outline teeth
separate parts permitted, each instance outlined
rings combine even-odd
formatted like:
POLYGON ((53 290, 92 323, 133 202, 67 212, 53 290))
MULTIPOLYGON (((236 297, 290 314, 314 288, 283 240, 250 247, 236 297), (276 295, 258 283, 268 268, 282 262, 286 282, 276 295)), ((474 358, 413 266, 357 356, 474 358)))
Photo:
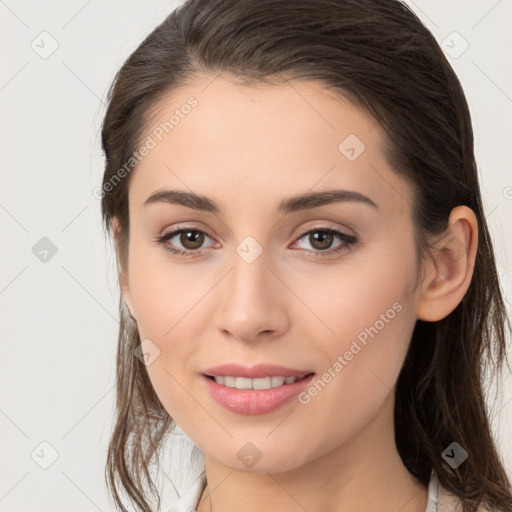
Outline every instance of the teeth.
POLYGON ((272 381, 271 383, 272 387, 277 387, 283 385, 285 380, 285 377, 274 376, 272 377, 272 381))
POLYGON ((281 386, 284 384, 290 384, 298 380, 293 376, 289 377, 275 376, 271 376, 260 378, 251 379, 251 378, 228 376, 215 376, 214 378, 216 383, 222 385, 243 390, 248 390, 252 389, 257 390, 263 390, 281 386))

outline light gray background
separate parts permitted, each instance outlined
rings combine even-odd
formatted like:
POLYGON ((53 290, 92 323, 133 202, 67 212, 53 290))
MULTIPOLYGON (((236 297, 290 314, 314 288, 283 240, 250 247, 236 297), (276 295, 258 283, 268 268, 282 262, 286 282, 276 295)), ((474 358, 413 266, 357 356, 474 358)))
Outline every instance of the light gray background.
MULTIPOLYGON (((3 239, 1 252, 0 303, 2 318, 1 398, 0 403, 1 448, 0 511, 105 511, 109 509, 102 478, 113 409, 118 296, 113 252, 103 239, 98 202, 92 190, 100 184, 103 166, 99 134, 107 89, 123 60, 178 3, 164 0, 108 0, 36 1, 0 0, 2 57, 0 84, 2 168, 0 194, 0 217, 3 239), (44 263, 31 250, 45 236, 58 248, 44 263), (39 465, 51 463, 53 450, 59 455, 46 470, 39 465), (59 45, 51 56, 46 56, 53 44, 59 45)), ((512 216, 512 69, 508 57, 512 42, 512 0, 417 0, 408 2, 443 45, 465 89, 473 117, 477 155, 487 215, 493 235, 506 297, 510 299, 512 260, 510 220, 512 216), (459 56, 466 40, 470 47, 459 56)), ((493 409, 497 415, 493 426, 510 475, 512 471, 512 379, 508 378, 502 399, 493 409)))

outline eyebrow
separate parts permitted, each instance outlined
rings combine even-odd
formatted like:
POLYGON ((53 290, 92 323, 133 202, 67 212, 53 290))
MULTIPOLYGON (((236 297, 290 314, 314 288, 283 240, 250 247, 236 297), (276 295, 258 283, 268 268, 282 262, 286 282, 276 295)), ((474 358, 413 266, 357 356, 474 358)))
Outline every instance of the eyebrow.
MULTIPOLYGON (((318 207, 329 204, 340 202, 357 202, 368 205, 378 210, 378 205, 371 199, 360 192, 341 189, 331 190, 297 195, 286 199, 280 202, 277 208, 277 212, 286 214, 318 207)), ((142 206, 147 206, 151 204, 161 202, 185 206, 197 210, 220 214, 222 210, 219 204, 215 201, 207 197, 190 192, 177 190, 163 189, 155 192, 148 197, 142 206)))

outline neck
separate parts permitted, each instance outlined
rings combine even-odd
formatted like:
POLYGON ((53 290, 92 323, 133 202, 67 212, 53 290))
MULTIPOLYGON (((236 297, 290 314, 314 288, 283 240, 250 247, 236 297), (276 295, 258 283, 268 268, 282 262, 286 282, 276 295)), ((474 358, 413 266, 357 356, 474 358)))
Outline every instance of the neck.
POLYGON ((233 470, 204 455, 205 470, 208 484, 200 500, 198 512, 217 512, 259 512, 263 510, 278 510, 285 512, 350 512, 356 510, 369 510, 411 512, 424 512, 427 504, 427 488, 416 480, 404 466, 395 445, 393 422, 393 400, 388 400, 375 418, 360 431, 341 445, 316 458, 311 458, 306 464, 285 472, 275 472, 268 470, 258 473, 233 470))

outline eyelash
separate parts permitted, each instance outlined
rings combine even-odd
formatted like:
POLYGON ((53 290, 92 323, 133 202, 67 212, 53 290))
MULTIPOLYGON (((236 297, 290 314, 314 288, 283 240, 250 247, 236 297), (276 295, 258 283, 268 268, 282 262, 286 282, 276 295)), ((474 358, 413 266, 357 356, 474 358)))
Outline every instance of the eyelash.
MULTIPOLYGON (((306 235, 315 232, 323 232, 335 235, 339 237, 343 243, 334 249, 328 249, 324 251, 318 250, 302 250, 306 253, 315 257, 323 257, 335 255, 349 249, 357 242, 357 238, 342 231, 331 227, 314 227, 300 231, 296 239, 298 241, 306 235)), ((154 241, 164 246, 164 249, 172 253, 181 257, 197 257, 201 255, 201 250, 181 250, 170 246, 166 242, 178 234, 189 231, 204 234, 213 240, 213 237, 203 230, 193 227, 181 227, 156 238, 154 241)))

